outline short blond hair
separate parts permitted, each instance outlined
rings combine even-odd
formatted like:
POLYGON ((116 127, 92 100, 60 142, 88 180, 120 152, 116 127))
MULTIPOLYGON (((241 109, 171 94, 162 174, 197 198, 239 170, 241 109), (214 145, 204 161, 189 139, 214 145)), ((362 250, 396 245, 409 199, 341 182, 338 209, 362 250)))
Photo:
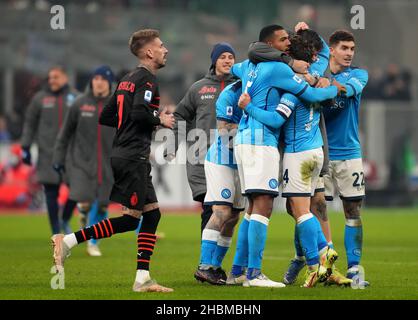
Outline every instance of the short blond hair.
POLYGON ((148 43, 159 37, 159 31, 154 29, 143 29, 137 31, 133 33, 129 40, 129 47, 132 53, 136 56, 138 56, 138 51, 142 48, 148 43))

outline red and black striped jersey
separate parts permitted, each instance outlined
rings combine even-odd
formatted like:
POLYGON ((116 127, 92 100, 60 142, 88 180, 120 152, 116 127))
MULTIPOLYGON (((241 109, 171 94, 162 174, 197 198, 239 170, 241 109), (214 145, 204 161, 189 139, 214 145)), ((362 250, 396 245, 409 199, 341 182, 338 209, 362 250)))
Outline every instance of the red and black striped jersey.
POLYGON ((150 157, 152 133, 156 125, 160 124, 159 115, 159 103, 160 101, 159 90, 156 76, 144 67, 139 66, 134 70, 124 76, 118 84, 117 88, 109 102, 102 112, 100 119, 100 123, 104 125, 113 126, 117 128, 113 143, 111 157, 116 157, 131 160, 138 160, 150 157))

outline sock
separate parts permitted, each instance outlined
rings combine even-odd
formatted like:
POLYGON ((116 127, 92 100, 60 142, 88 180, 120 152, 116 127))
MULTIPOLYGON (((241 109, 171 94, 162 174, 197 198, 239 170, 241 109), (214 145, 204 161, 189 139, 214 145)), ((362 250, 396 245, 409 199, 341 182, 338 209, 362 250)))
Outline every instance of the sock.
MULTIPOLYGON (((155 233, 157 229, 161 214, 158 208, 142 214, 142 221, 140 231, 137 238, 138 249, 137 254, 137 270, 149 270, 150 259, 151 259, 157 238, 155 233)), ((138 225, 137 221, 133 229, 134 231, 138 225)))
POLYGON ((217 245, 215 251, 213 255, 211 265, 216 269, 220 267, 221 267, 224 258, 230 246, 232 241, 232 237, 227 237, 220 235, 218 238, 217 245))
POLYGON ((248 280, 251 280, 255 278, 259 275, 261 274, 261 269, 257 268, 248 268, 246 277, 247 277, 248 280))
POLYGON ((362 237, 363 231, 361 218, 357 219, 346 219, 345 232, 345 237, 344 241, 347 257, 347 263, 349 268, 355 265, 359 265, 362 253, 362 237))
POLYGON ((133 217, 129 215, 122 215, 124 216, 104 220, 94 225, 90 226, 80 230, 74 233, 78 244, 84 242, 93 238, 96 239, 110 237, 114 234, 121 233, 129 231, 133 231, 137 227, 138 219, 133 217))
MULTIPOLYGON (((269 220, 269 218, 263 216, 258 214, 252 214, 250 220, 248 232, 248 243, 249 247, 248 262, 248 269, 257 269, 261 270, 263 251, 264 253, 265 244, 267 236, 267 231, 269 220)), ((253 274, 250 271, 249 274, 253 274)))
POLYGON ((334 246, 332 241, 328 242, 328 247, 331 247, 329 248, 334 249, 334 246))
POLYGON ((295 259, 296 259, 300 261, 304 261, 305 259, 302 247, 300 243, 299 235, 298 232, 297 225, 295 225, 294 236, 295 255, 295 259))
POLYGON ((239 228, 238 232, 236 252, 234 258, 233 264, 231 272, 234 276, 242 275, 245 269, 248 265, 248 232, 250 217, 246 212, 242 221, 239 228))
POLYGON ((318 220, 315 215, 314 218, 316 224, 317 232, 317 236, 318 252, 320 252, 327 249, 328 248, 328 244, 325 236, 322 230, 319 220, 318 220))
POLYGON ((317 221, 314 217, 312 213, 307 213, 298 218, 297 223, 297 227, 300 241, 306 260, 308 266, 314 266, 315 264, 319 264, 318 243, 318 234, 317 221))
POLYGON ((148 270, 137 270, 136 275, 135 282, 142 284, 150 280, 151 280, 150 275, 148 270))
POLYGON ((202 233, 200 262, 199 266, 203 267, 207 267, 211 265, 214 254, 216 250, 218 239, 220 235, 220 231, 205 228, 202 233))

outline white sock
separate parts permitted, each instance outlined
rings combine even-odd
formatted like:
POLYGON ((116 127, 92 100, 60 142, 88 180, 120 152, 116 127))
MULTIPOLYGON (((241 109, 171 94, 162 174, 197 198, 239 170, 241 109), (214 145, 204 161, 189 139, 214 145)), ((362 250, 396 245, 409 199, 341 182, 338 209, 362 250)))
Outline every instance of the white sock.
POLYGON ((135 282, 142 284, 150 280, 151 280, 148 270, 137 270, 136 275, 135 282))
POLYGON ((319 256, 321 256, 325 253, 327 252, 328 248, 328 246, 325 246, 324 248, 319 251, 319 256))
POLYGON ((63 239, 64 243, 66 244, 69 249, 71 249, 77 245, 78 243, 76 238, 75 233, 70 233, 72 234, 65 235, 63 239))
POLYGON ((298 256, 296 253, 294 259, 301 261, 305 261, 305 257, 303 256, 298 256))
POLYGON ((229 248, 231 244, 232 240, 232 238, 230 237, 228 237, 220 235, 218 239, 217 244, 218 246, 227 247, 229 248))

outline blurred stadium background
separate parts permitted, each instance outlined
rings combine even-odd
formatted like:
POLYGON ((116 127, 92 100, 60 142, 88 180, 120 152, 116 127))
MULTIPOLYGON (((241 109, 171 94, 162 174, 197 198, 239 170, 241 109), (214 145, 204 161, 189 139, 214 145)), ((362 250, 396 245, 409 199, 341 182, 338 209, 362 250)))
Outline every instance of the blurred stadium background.
MULTIPOLYGON (((360 121, 367 185, 366 207, 413 206, 418 205, 418 131, 416 127, 418 118, 417 53, 418 45, 416 40, 418 1, 398 0, 342 1, 328 0, 306 1, 268 0, 263 1, 179 0, 175 1, 161 0, 76 0, 72 1, 22 0, 1 0, 0 5, 0 158, 3 169, 11 158, 11 145, 19 141, 26 109, 32 97, 45 82, 48 67, 60 63, 68 69, 72 85, 83 91, 92 69, 106 63, 119 75, 135 66, 136 61, 128 50, 127 41, 132 31, 145 27, 161 29, 161 37, 169 49, 169 60, 166 68, 159 74, 163 105, 178 103, 190 85, 206 73, 210 63, 209 54, 214 42, 229 41, 238 53, 237 60, 245 59, 249 42, 257 39, 260 28, 266 24, 277 23, 291 29, 299 21, 305 21, 326 38, 337 28, 350 28, 351 6, 359 4, 365 8, 365 30, 353 30, 358 45, 354 64, 368 69, 370 79, 363 96, 360 121), (65 30, 50 30, 50 9, 53 4, 64 4, 66 23, 65 30)), ((154 169, 159 200, 164 207, 172 209, 193 209, 195 205, 188 187, 184 165, 168 165, 154 169)), ((44 211, 42 194, 32 180, 29 190, 32 201, 24 203, 24 209, 44 211)), ((8 188, 4 170, 0 179, 0 197, 6 198, 8 188)), ((2 199, 0 206, 9 208, 19 204, 8 203, 9 199, 2 199)), ((276 205, 281 206, 279 198, 276 205)))

